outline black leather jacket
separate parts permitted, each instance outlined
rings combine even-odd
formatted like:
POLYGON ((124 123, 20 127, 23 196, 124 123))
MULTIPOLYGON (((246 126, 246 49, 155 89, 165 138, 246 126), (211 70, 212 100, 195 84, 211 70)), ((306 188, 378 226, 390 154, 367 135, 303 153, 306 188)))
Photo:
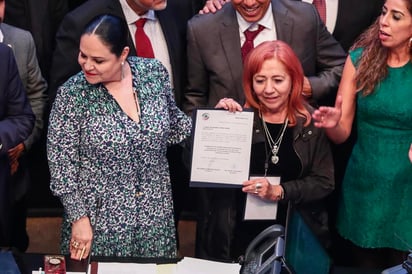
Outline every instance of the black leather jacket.
MULTIPOLYGON (((283 202, 288 202, 300 211, 301 215, 326 248, 329 247, 328 220, 324 198, 330 194, 334 189, 334 169, 332 153, 329 140, 322 129, 316 128, 313 124, 313 120, 306 128, 304 125, 305 120, 300 117, 296 125, 293 129, 293 134, 294 138, 293 145, 295 151, 300 161, 302 168, 299 172, 297 179, 284 182, 281 183, 285 193, 283 202)), ((265 136, 258 113, 255 112, 254 129, 252 142, 255 144, 261 142, 265 142, 265 136)), ((311 114, 314 108, 306 106, 311 114)))

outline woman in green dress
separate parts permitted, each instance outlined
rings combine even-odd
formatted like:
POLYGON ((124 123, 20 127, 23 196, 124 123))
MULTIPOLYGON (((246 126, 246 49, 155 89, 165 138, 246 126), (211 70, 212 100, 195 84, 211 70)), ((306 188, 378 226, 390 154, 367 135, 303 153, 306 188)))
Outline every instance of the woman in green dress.
POLYGON ((387 0, 378 19, 360 38, 352 48, 345 64, 336 102, 335 107, 320 107, 313 115, 316 126, 325 128, 328 136, 334 143, 342 143, 349 137, 353 124, 356 128, 357 138, 344 177, 337 221, 338 232, 342 237, 351 241, 363 254, 367 254, 371 261, 362 261, 376 266, 385 267, 400 263, 405 259, 404 255, 412 243, 412 182, 412 166, 408 156, 412 139, 412 106, 411 102, 412 80, 411 46, 412 40, 412 0, 387 0))

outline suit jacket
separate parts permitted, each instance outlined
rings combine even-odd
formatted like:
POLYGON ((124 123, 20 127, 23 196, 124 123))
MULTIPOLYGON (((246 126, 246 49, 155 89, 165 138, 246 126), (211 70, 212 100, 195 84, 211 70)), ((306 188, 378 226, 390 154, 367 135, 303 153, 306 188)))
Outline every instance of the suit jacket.
MULTIPOLYGON (((198 15, 192 18, 188 24, 188 87, 185 95, 184 110, 189 113, 197 106, 214 106, 218 100, 224 97, 231 97, 237 100, 242 104, 244 100, 242 84, 242 68, 241 49, 238 24, 235 10, 231 4, 226 4, 221 10, 214 14, 198 15)), ((313 98, 317 103, 321 104, 334 102, 335 97, 346 55, 338 43, 327 30, 321 21, 314 6, 303 2, 286 0, 272 0, 272 10, 275 22, 278 39, 286 42, 292 47, 302 63, 304 71, 310 82, 313 92, 313 98)))
POLYGON ((35 126, 31 135, 24 142, 26 149, 30 149, 34 142, 38 141, 44 126, 43 117, 47 101, 47 84, 45 80, 42 76, 36 55, 36 47, 32 36, 29 32, 4 23, 0 27, 0 28, 4 36, 3 43, 9 45, 13 50, 20 77, 26 90, 31 107, 36 117, 35 126))
POLYGON ((68 11, 67 0, 7 0, 4 22, 9 24, 31 32, 33 36, 36 46, 37 56, 42 73, 46 80, 48 80, 52 54, 54 47, 56 31, 63 17, 68 11))
POLYGON ((32 131, 34 123, 34 116, 29 104, 25 91, 20 79, 16 63, 11 48, 5 45, 0 43, 0 75, 3 75, 0 78, 0 246, 7 246, 10 240, 9 231, 10 220, 9 216, 10 196, 9 190, 10 184, 10 165, 7 151, 26 139, 32 131))
POLYGON ((346 51, 350 48, 358 36, 368 27, 372 24, 380 13, 384 2, 384 0, 365 1, 349 0, 338 0, 338 10, 336 22, 335 27, 332 33, 336 40, 341 44, 342 48, 346 51))
MULTIPOLYGON (((47 101, 47 84, 45 80, 42 76, 36 55, 36 48, 31 34, 27 31, 2 23, 0 28, 4 36, 3 43, 9 45, 13 50, 20 77, 25 88, 29 102, 36 118, 34 128, 30 136, 24 142, 25 150, 29 151, 34 143, 36 143, 41 138, 44 127, 44 113, 46 109, 47 101)), ((18 170, 13 176, 13 182, 14 196, 15 200, 19 200, 28 190, 30 186, 29 165, 26 153, 20 157, 18 170)))
MULTIPOLYGON (((118 0, 90 0, 66 15, 56 35, 56 49, 53 54, 52 69, 49 92, 49 97, 53 102, 58 87, 70 77, 80 71, 80 67, 77 62, 77 58, 79 50, 80 35, 84 27, 91 19, 100 14, 107 13, 123 18, 124 16, 121 6, 118 0)), ((192 16, 194 8, 192 1, 186 0, 168 0, 168 4, 165 10, 155 12, 163 31, 167 45, 172 69, 176 103, 180 106, 181 98, 186 82, 186 24, 188 19, 192 16)), ((130 56, 136 55, 135 47, 131 38, 129 38, 130 56)))

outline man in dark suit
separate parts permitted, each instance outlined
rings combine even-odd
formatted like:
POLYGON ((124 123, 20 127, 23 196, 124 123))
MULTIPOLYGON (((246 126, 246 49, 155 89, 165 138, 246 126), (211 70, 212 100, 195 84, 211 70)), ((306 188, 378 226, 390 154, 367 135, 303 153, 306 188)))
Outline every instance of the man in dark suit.
MULTIPOLYGON (((224 5, 222 9, 214 14, 198 15, 191 19, 188 24, 188 87, 185 95, 184 110, 189 113, 196 107, 205 106, 213 107, 223 97, 233 98, 243 106, 244 96, 242 85, 242 67, 241 46, 245 40, 243 32, 249 28, 257 27, 257 23, 265 28, 254 39, 254 46, 264 41, 277 39, 282 40, 291 46, 301 61, 305 74, 304 95, 310 98, 314 104, 332 104, 335 98, 346 54, 337 42, 326 29, 314 7, 306 3, 288 0, 262 0, 256 1, 232 0, 231 4, 224 5)), ((231 257, 231 247, 233 243, 233 226, 236 216, 236 190, 224 189, 209 189, 204 191, 200 189, 199 204, 199 215, 197 237, 196 255, 203 258, 218 259, 236 259, 231 257)))
MULTIPOLYGON (((141 45, 139 41, 135 42, 135 23, 140 17, 148 18, 144 29, 152 44, 155 58, 159 59, 169 72, 177 105, 181 108, 181 97, 186 84, 187 75, 186 70, 186 25, 189 18, 198 11, 199 5, 193 0, 165 0, 161 1, 147 0, 89 0, 66 15, 56 35, 56 49, 53 54, 52 69, 49 92, 49 98, 52 103, 59 86, 71 76, 80 71, 80 67, 77 62, 79 50, 79 39, 84 26, 97 15, 105 13, 112 14, 125 19, 129 25, 130 34, 129 39, 130 55, 136 55, 136 49, 141 45)), ((182 209, 190 198, 188 184, 188 171, 181 162, 181 147, 177 145, 168 148, 168 155, 173 194, 176 224, 182 209)))
MULTIPOLYGON (((346 0, 337 0, 333 1, 329 0, 324 0, 326 9, 326 22, 324 22, 328 30, 340 44, 345 51, 348 51, 356 39, 377 17, 381 12, 384 0, 378 0, 367 2, 368 1, 346 0)), ((212 0, 207 0, 201 11, 203 13, 215 12, 225 4, 230 2, 230 0, 223 0, 212 2, 212 0)), ((315 2, 312 0, 301 0, 304 2, 311 3, 315 2)))
POLYGON ((0 78, 0 246, 10 246, 11 234, 10 221, 10 181, 11 169, 8 151, 25 140, 31 134, 35 119, 27 98, 24 88, 20 79, 17 67, 12 50, 12 49, 0 42, 0 75, 3 75, 0 78))
MULTIPOLYGON (((344 50, 348 51, 356 39, 366 28, 370 26, 381 12, 384 0, 365 1, 349 0, 339 0, 335 1, 325 0, 326 8, 326 23, 327 28, 341 45, 344 50)), ((312 4, 313 0, 303 0, 301 0, 312 4)))
POLYGON ((51 54, 54 48, 55 36, 58 27, 62 19, 68 10, 67 0, 27 0, 23 1, 19 0, 7 0, 4 18, 4 22, 11 25, 31 32, 36 45, 37 57, 42 74, 46 81, 48 80, 51 61, 51 54))
POLYGON ((28 157, 31 152, 32 146, 40 140, 44 126, 44 113, 47 103, 47 85, 45 80, 42 76, 36 55, 36 47, 32 35, 28 31, 3 23, 2 19, 4 12, 4 6, 0 8, 0 41, 12 48, 14 53, 20 77, 24 86, 32 109, 36 117, 35 126, 31 135, 24 141, 9 150, 9 157, 11 161, 13 210, 13 216, 12 245, 24 253, 28 246, 28 236, 26 232, 27 196, 31 183, 31 179, 29 173, 29 168, 31 164, 28 157))
MULTIPOLYGON (((163 0, 164 7, 160 8, 153 7, 152 5, 162 6, 159 1, 147 0, 135 0, 131 1, 121 0, 89 0, 65 16, 56 35, 56 49, 53 54, 51 80, 50 78, 49 97, 51 102, 53 101, 58 87, 70 77, 80 71, 80 67, 77 62, 77 58, 79 50, 79 42, 80 36, 83 26, 98 14, 109 13, 125 19, 132 28, 135 22, 128 20, 134 16, 137 18, 144 17, 149 10, 154 11, 156 24, 159 24, 164 36, 164 42, 167 50, 166 54, 170 60, 170 64, 163 64, 167 67, 171 67, 171 79, 173 83, 175 92, 176 102, 180 107, 181 101, 181 94, 185 85, 186 77, 186 68, 185 64, 186 56, 186 24, 188 20, 193 14, 194 9, 192 1, 186 0, 163 0), (129 2, 142 8, 140 11, 135 10, 128 4, 129 2), (125 9, 128 9, 127 14, 131 14, 130 18, 125 17, 125 9)), ((133 38, 135 34, 131 32, 129 39, 130 55, 136 55, 136 46, 133 38)), ((148 32, 149 39, 154 42, 157 37, 152 37, 148 32)), ((157 58, 156 48, 154 48, 155 57, 157 58)))

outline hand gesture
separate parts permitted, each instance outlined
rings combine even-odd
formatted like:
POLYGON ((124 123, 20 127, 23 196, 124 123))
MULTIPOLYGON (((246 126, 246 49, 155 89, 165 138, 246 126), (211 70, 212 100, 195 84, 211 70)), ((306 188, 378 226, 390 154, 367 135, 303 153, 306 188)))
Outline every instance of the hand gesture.
POLYGON ((340 95, 339 94, 336 100, 335 107, 328 107, 322 106, 318 109, 313 112, 312 117, 315 121, 314 124, 316 127, 323 128, 333 128, 337 126, 339 122, 342 115, 342 96, 340 95))
POLYGON ((411 143, 409 151, 409 155, 408 153, 409 157, 409 158, 412 164, 412 143, 411 143))

